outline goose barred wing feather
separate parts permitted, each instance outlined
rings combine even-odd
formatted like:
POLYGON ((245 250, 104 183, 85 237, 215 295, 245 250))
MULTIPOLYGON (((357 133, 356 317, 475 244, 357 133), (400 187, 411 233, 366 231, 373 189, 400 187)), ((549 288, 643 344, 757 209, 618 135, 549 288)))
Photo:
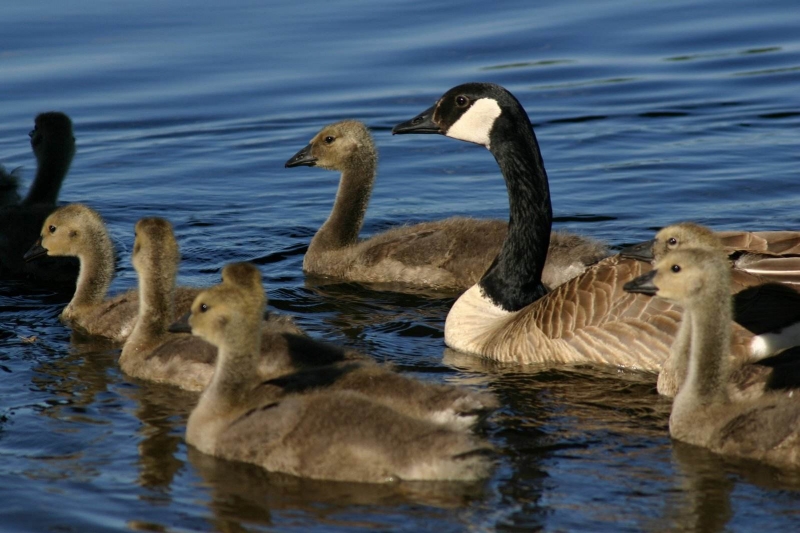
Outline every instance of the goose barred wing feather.
POLYGON ((729 252, 735 268, 757 276, 765 281, 770 281, 792 285, 800 285, 800 232, 794 231, 771 231, 757 232, 735 231, 726 231, 717 233, 727 251, 729 252))
MULTIPOLYGON (((543 298, 505 319, 505 323, 486 334, 483 340, 483 354, 499 360, 525 363, 546 362, 575 363, 588 362, 621 366, 657 372, 668 355, 682 317, 682 307, 646 295, 627 293, 622 289, 625 283, 652 270, 648 263, 613 256, 602 261, 583 275, 564 284, 543 298)), ((753 334, 735 325, 731 350, 737 357, 748 358, 747 345, 753 334)))
POLYGON ((717 233, 724 246, 732 251, 759 252, 778 255, 791 254, 800 255, 800 232, 794 231, 766 231, 758 232, 736 231, 722 231, 717 233))
POLYGON ((766 253, 745 253, 734 257, 733 261, 735 268, 743 270, 757 276, 764 281, 771 281, 790 285, 796 288, 800 285, 800 256, 786 255, 770 255, 766 253))

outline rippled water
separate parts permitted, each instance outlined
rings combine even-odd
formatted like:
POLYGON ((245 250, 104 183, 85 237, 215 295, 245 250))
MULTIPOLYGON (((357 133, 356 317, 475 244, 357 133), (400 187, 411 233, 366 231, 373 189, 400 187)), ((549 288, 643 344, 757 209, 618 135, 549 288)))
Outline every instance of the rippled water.
POLYGON ((669 441, 667 434, 669 402, 654 393, 654 376, 607 369, 499 366, 443 350, 442 326, 451 298, 381 292, 353 284, 322 284, 301 274, 302 253, 331 206, 338 176, 318 169, 283 169, 283 163, 329 121, 358 117, 372 127, 381 153, 380 175, 366 221, 365 235, 398 224, 462 215, 506 217, 507 194, 492 156, 480 147, 432 136, 390 137, 390 127, 431 105, 447 88, 466 81, 496 81, 516 93, 534 123, 551 181, 556 225, 621 244, 648 238, 656 227, 688 218, 719 228, 799 228, 800 33, 793 1, 623 2, 405 2, 380 5, 366 0, 331 2, 114 2, 32 0, 4 4, 0 21, 0 162, 31 177, 36 167, 25 136, 37 112, 56 108, 72 115, 79 150, 61 195, 62 202, 83 201, 100 210, 109 224, 121 258, 115 291, 133 286, 136 278, 129 262, 133 223, 142 216, 166 216, 174 223, 183 253, 181 284, 215 284, 221 265, 239 259, 261 264, 272 306, 291 313, 314 335, 366 351, 424 379, 466 384, 495 391, 504 404, 484 430, 501 452, 495 476, 480 486, 406 484, 395 488, 311 482, 209 458, 188 449, 181 438, 193 396, 128 378, 116 367, 117 352, 103 345, 72 341, 56 317, 70 295, 12 282, 0 282, 0 529, 6 531, 171 530, 479 530, 706 531, 795 530, 800 519, 800 474, 727 459, 669 441))

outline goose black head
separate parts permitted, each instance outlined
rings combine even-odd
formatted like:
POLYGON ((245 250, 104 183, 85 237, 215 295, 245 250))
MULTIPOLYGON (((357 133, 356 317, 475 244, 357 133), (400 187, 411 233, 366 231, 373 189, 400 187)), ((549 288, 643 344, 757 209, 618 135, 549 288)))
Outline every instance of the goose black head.
POLYGON ((530 122, 518 100, 508 91, 499 85, 488 83, 466 83, 448 90, 434 105, 411 120, 396 125, 392 130, 392 134, 423 133, 437 133, 456 139, 479 144, 491 149, 493 137, 501 133, 500 125, 505 122, 509 125, 522 121, 530 131, 530 122))

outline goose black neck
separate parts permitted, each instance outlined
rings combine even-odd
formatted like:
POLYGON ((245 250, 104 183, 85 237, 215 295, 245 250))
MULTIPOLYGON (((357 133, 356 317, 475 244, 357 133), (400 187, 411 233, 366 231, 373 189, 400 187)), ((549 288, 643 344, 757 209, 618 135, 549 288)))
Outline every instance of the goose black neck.
POLYGON ((50 204, 55 204, 63 181, 71 164, 74 150, 50 148, 38 157, 38 163, 37 172, 28 194, 23 202, 26 205, 43 203, 50 204))
POLYGON ((548 181, 542 158, 534 132, 526 114, 521 109, 517 110, 505 109, 494 125, 491 135, 491 150, 501 170, 507 185, 510 207, 508 234, 495 261, 481 280, 480 284, 485 293, 497 305, 508 311, 516 311, 543 296, 547 291, 540 280, 549 245, 552 220, 552 211, 548 181), (504 115, 512 112, 517 116, 509 120, 504 115))

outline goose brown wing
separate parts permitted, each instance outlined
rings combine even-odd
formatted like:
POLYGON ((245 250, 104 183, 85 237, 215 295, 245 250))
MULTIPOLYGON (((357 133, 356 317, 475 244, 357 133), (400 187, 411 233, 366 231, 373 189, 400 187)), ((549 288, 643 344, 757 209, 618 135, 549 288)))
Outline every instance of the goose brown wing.
POLYGON ((800 255, 800 231, 767 231, 757 232, 735 231, 716 232, 725 247, 732 251, 755 253, 759 252, 777 255, 784 255, 791 254, 800 255))
POLYGON ((746 253, 737 255, 733 253, 733 260, 735 268, 745 271, 760 278, 765 281, 771 281, 785 284, 796 287, 800 287, 800 255, 773 255, 765 253, 746 253))
MULTIPOLYGON (((651 270, 649 263, 613 256, 602 261, 582 275, 566 283, 510 318, 508 322, 491 340, 496 350, 506 343, 505 351, 518 354, 527 351, 534 352, 533 360, 564 362, 594 362, 657 371, 668 355, 682 316, 682 310, 679 306, 646 295, 627 293, 622 289, 625 283, 651 270)), ((735 357, 743 359, 747 357, 747 344, 753 335, 735 324, 731 350, 735 357)))

